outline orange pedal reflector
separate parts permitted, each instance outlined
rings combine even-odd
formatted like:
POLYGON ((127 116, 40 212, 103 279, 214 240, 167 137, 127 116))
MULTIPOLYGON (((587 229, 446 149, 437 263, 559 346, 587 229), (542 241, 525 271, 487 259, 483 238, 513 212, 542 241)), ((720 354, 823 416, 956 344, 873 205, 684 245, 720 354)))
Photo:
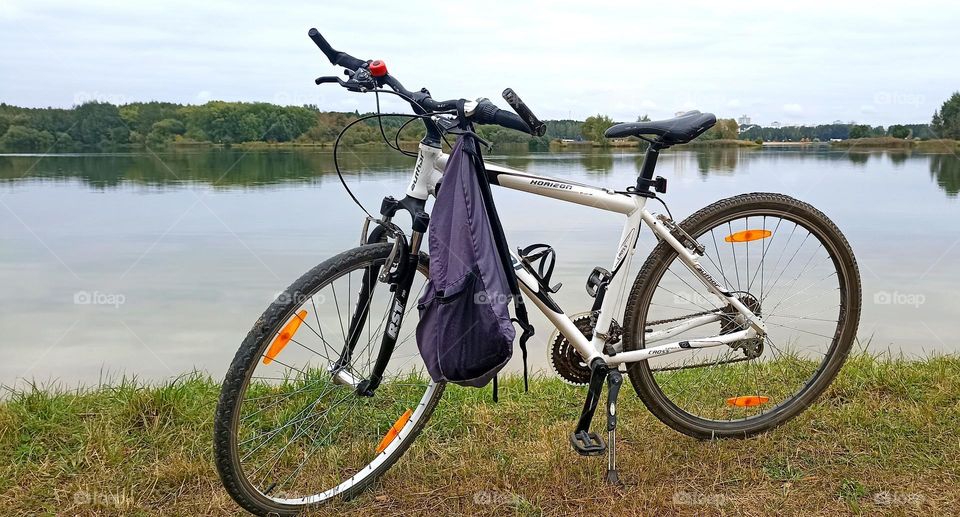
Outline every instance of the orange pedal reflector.
POLYGON ((397 436, 406 424, 413 413, 411 409, 407 409, 388 431, 378 445, 376 449, 377 454, 382 453, 397 436))
POLYGON ((276 337, 268 349, 263 359, 263 364, 270 364, 289 342, 292 338, 307 315, 307 310, 301 310, 296 316, 287 323, 276 337))
POLYGON ((741 396, 729 398, 726 401, 728 405, 739 407, 753 407, 769 402, 769 397, 764 396, 752 395, 750 396, 741 396))
POLYGON ((771 236, 772 232, 768 230, 746 230, 726 236, 724 240, 727 242, 747 242, 767 238, 771 236))

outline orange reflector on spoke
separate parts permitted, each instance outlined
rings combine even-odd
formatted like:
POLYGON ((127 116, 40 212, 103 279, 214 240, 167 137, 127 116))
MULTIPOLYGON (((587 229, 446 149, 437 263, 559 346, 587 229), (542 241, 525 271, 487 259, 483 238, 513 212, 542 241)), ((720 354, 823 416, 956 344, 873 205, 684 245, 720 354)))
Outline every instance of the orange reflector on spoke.
POLYGON ((307 315, 307 310, 301 310, 297 315, 286 324, 271 344, 266 353, 263 359, 263 364, 270 364, 290 341, 307 315))
POLYGON ((376 449, 377 454, 381 453, 389 446, 406 424, 412 415, 412 409, 407 409, 388 431, 378 445, 376 449))
POLYGON ((726 236, 724 240, 731 243, 736 242, 747 242, 767 238, 771 236, 772 232, 768 230, 746 230, 726 236))
POLYGON ((729 398, 726 401, 728 405, 739 407, 753 407, 769 402, 769 397, 764 396, 752 395, 750 396, 741 396, 729 398))

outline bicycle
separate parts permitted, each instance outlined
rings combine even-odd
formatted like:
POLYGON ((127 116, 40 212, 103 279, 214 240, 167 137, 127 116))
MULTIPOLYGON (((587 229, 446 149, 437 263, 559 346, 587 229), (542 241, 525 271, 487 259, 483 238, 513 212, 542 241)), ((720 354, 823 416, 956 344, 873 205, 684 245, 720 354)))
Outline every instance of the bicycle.
MULTIPOLYGON (((645 406, 669 428, 698 439, 745 438, 778 426, 799 414, 831 383, 849 352, 857 330, 861 300, 859 271, 849 244, 834 223, 811 205, 781 194, 751 193, 720 200, 676 224, 659 194, 666 193, 666 180, 654 174, 660 150, 695 139, 717 121, 712 114, 691 112, 670 120, 613 125, 605 136, 642 138, 648 145, 636 184, 620 191, 486 164, 490 184, 624 215, 626 219, 610 269, 595 267, 585 285, 592 302, 589 311, 568 315, 553 301, 550 278, 556 253, 547 245, 532 246, 513 254, 514 270, 523 294, 558 329, 550 341, 551 364, 567 382, 588 386, 585 403, 569 443, 582 455, 607 455, 607 480, 616 484, 616 402, 625 372, 645 406), (642 225, 648 227, 659 240, 632 283, 626 278, 642 225), (606 383, 606 439, 589 428, 606 383), (630 287, 621 323, 613 317, 617 302, 630 287), (663 203, 667 215, 647 211, 650 199, 663 203)), ((542 136, 545 127, 509 88, 503 95, 518 114, 499 109, 487 99, 436 101, 427 90, 409 91, 378 61, 362 60, 334 49, 314 28, 308 34, 334 65, 345 67, 348 78, 320 77, 316 84, 335 83, 351 91, 395 94, 408 102, 426 130, 404 198, 384 198, 379 217, 364 218, 359 246, 322 262, 293 283, 259 318, 239 348, 224 380, 215 418, 215 465, 228 492, 243 508, 256 513, 290 514, 340 498, 354 497, 395 463, 424 428, 446 387, 426 377, 413 336, 411 293, 421 292, 429 271, 429 257, 420 249, 429 221, 425 200, 436 191, 447 157, 440 146, 445 132, 486 123, 542 136), (411 214, 411 232, 404 231, 392 220, 400 211, 411 214)))

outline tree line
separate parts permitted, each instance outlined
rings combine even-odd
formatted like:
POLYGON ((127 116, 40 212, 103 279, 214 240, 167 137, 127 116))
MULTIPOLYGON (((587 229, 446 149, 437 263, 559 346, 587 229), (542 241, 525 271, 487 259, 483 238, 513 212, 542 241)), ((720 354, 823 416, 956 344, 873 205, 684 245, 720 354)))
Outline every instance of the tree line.
MULTIPOLYGON (((24 108, 0 103, 0 152, 55 152, 114 149, 128 147, 160 148, 175 143, 206 143, 230 145, 251 142, 325 144, 333 143, 342 129, 362 116, 359 112, 347 113, 322 111, 316 106, 282 106, 266 103, 212 101, 202 105, 187 105, 163 102, 142 102, 119 105, 93 101, 71 108, 24 108)), ((750 126, 741 132, 734 119, 722 119, 698 140, 735 139, 773 141, 829 140, 887 136, 898 138, 960 138, 960 92, 954 94, 934 114, 930 124, 900 124, 887 127, 852 124, 828 124, 813 126, 769 127, 750 126)), ((486 140, 498 143, 526 144, 532 149, 547 148, 551 140, 564 139, 606 142, 602 133, 615 122, 610 117, 600 114, 582 120, 546 120, 547 132, 540 138, 493 126, 479 126, 478 133, 486 140)), ((386 117, 381 120, 369 119, 356 124, 343 138, 343 144, 352 145, 382 141, 383 134, 392 139, 399 130, 399 141, 414 142, 423 137, 422 125, 416 122, 404 125, 409 120, 401 117, 386 117)), ((636 120, 650 120, 645 114, 636 120)))
MULTIPOLYGON (((186 105, 162 102, 138 102, 119 106, 95 100, 69 109, 55 108, 24 108, 0 103, 0 151, 15 152, 61 152, 95 150, 110 150, 127 147, 142 147, 161 148, 171 144, 209 143, 226 145, 253 142, 281 143, 332 144, 345 126, 366 115, 358 112, 328 112, 311 105, 297 107, 260 103, 212 101, 202 105, 186 105)), ((392 142, 396 132, 401 130, 399 140, 403 142, 416 142, 423 136, 422 124, 402 117, 384 117, 381 121, 369 119, 355 125, 343 136, 342 143, 352 145, 382 141, 384 133, 392 142)), ((547 121, 547 134, 537 138, 494 126, 480 126, 477 133, 489 141, 547 146, 551 139, 579 137, 582 122, 570 120, 547 121)))

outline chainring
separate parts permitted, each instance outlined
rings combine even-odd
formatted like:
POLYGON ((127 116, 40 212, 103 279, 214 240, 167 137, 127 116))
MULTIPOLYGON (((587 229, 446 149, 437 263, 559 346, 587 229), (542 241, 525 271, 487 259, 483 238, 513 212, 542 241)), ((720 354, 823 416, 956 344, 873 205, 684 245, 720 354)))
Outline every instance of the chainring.
MULTIPOLYGON (((550 338, 549 355, 549 361, 552 368, 565 382, 578 386, 586 385, 590 382, 591 372, 590 367, 584 361, 573 345, 558 331, 554 331, 550 338)), ((593 337, 594 326, 592 311, 574 314, 571 319, 578 330, 589 340, 593 337)), ((616 321, 611 321, 611 345, 619 340, 619 336, 622 332, 619 325, 616 321)))

